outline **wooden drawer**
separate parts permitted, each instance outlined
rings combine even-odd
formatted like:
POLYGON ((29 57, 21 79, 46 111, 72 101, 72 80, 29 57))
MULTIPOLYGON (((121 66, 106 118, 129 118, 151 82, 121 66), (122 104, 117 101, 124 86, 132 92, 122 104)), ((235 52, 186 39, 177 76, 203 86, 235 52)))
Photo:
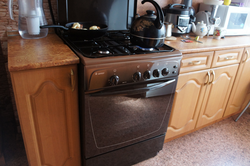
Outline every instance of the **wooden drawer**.
POLYGON ((212 65, 212 67, 224 66, 227 65, 240 63, 242 56, 242 55, 244 48, 240 48, 238 49, 234 49, 218 51, 215 51, 214 59, 212 65))
POLYGON ((210 68, 211 66, 214 52, 202 52, 202 53, 184 54, 182 59, 180 73, 185 73, 187 72, 199 70, 206 69, 210 68))

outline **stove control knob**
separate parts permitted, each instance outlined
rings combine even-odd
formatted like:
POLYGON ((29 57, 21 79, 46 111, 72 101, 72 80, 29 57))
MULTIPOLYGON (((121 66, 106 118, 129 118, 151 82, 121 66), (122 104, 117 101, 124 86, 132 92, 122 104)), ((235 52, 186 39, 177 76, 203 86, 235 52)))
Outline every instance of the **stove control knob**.
POLYGON ((164 68, 162 71, 162 75, 165 76, 169 74, 169 69, 168 68, 164 68))
POLYGON ((150 79, 150 70, 149 72, 148 70, 144 72, 143 77, 145 79, 150 79))
POLYGON ((114 75, 110 77, 109 81, 110 85, 117 85, 119 81, 119 77, 116 75, 114 75))
POLYGON ((134 73, 132 77, 133 81, 136 81, 134 82, 141 80, 141 73, 139 72, 135 72, 137 73, 134 73))
POLYGON ((153 76, 155 77, 159 77, 160 75, 160 71, 157 69, 156 68, 153 72, 153 76))

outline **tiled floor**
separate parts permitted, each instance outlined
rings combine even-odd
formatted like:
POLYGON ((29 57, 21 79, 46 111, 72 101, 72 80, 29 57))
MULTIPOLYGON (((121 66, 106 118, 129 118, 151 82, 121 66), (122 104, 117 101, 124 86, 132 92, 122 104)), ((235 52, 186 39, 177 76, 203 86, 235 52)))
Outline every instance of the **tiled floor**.
MULTIPOLYGON (((156 157, 137 164, 134 166, 250 166, 250 112, 249 114, 250 108, 241 118, 240 118, 238 122, 234 122, 233 118, 229 118, 190 134, 174 140, 165 144, 163 148, 156 157)), ((4 132, 4 153, 6 161, 6 166, 28 166, 27 161, 22 140, 16 140, 14 121, 9 121, 2 127, 9 130, 4 132)))

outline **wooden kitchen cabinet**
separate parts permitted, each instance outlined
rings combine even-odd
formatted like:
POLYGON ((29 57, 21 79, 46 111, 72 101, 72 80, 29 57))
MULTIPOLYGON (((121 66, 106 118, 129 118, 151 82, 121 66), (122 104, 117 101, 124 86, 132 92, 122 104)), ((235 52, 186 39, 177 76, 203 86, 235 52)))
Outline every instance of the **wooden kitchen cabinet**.
POLYGON ((197 53, 185 54, 183 57, 174 100, 172 110, 168 127, 165 139, 165 142, 169 141, 173 139, 194 131, 222 119, 226 108, 230 93, 232 89, 244 48, 237 48, 235 49, 214 51, 197 53))
POLYGON ((233 89, 232 90, 225 112, 224 117, 232 115, 236 113, 238 113, 244 109, 250 99, 250 47, 246 47, 248 48, 245 48, 239 68, 238 72, 233 89))
POLYGON ((217 67, 224 66, 232 64, 239 64, 241 60, 242 56, 242 55, 244 48, 239 48, 235 49, 225 50, 215 51, 214 58, 212 65, 212 67, 217 67))
POLYGON ((210 70, 211 78, 212 81, 207 85, 206 93, 205 94, 200 112, 200 113, 196 127, 197 128, 206 125, 222 118, 224 113, 229 96, 233 85, 237 70, 239 65, 235 64, 236 65, 232 65, 224 67, 217 68, 213 68, 210 70))
POLYGON ((180 73, 186 73, 188 72, 201 70, 205 69, 209 69, 211 66, 213 58, 214 52, 215 51, 210 51, 212 52, 205 52, 197 53, 187 54, 182 58, 181 65, 180 73))
POLYGON ((208 78, 207 74, 210 70, 203 70, 201 71, 189 73, 179 75, 178 81, 175 93, 175 96, 172 108, 172 111, 167 131, 165 139, 166 140, 173 137, 177 136, 183 133, 185 133, 194 129, 196 125, 204 96, 206 88, 206 85, 204 85, 208 78))
POLYGON ((64 66, 51 67, 45 68, 28 70, 16 71, 10 72, 18 113, 28 160, 30 166, 40 166, 44 165, 55 166, 81 166, 80 147, 79 124, 78 108, 77 71, 77 65, 66 65, 64 66))
POLYGON ((176 89, 174 102, 165 140, 167 140, 200 127, 213 122, 221 118, 222 118, 227 102, 228 97, 230 93, 235 77, 238 68, 238 64, 224 67, 216 68, 194 72, 187 73, 179 75, 178 83, 176 89))

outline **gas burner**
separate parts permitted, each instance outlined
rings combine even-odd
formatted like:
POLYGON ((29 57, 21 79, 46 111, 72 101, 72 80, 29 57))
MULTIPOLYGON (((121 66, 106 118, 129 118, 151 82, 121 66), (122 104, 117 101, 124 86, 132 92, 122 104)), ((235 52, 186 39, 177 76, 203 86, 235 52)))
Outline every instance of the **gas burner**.
POLYGON ((104 36, 91 40, 86 41, 78 37, 73 38, 67 35, 63 35, 62 37, 67 44, 76 52, 77 52, 79 56, 82 56, 90 58, 99 58, 113 56, 122 56, 129 55, 142 54, 146 54, 164 52, 173 52, 175 49, 167 45, 164 45, 160 47, 154 48, 145 48, 135 45, 132 44, 130 40, 129 32, 127 31, 109 31, 111 32, 107 32, 104 36))
POLYGON ((136 50, 136 48, 137 48, 143 51, 150 51, 148 52, 154 51, 154 48, 145 48, 138 46, 134 46, 136 50))

